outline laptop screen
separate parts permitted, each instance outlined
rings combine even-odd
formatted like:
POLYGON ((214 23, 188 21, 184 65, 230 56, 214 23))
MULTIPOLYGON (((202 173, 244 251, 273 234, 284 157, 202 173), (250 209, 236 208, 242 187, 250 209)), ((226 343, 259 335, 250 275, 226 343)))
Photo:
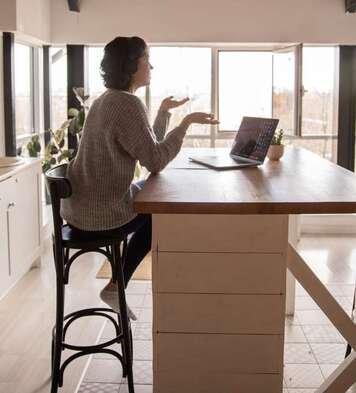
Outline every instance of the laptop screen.
POLYGON ((278 119, 259 118, 251 117, 243 117, 241 124, 235 138, 230 154, 233 156, 238 156, 254 160, 262 163, 264 160, 273 137, 275 131, 279 121, 278 119))

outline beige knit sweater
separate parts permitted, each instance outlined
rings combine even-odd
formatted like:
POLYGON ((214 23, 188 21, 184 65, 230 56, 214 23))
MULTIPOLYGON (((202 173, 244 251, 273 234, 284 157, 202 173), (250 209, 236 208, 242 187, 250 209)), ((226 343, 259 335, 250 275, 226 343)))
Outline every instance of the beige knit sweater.
POLYGON ((137 160, 151 172, 159 172, 175 157, 180 150, 186 129, 178 126, 165 136, 170 114, 160 110, 152 128, 149 123, 146 108, 138 97, 130 93, 113 89, 109 89, 92 103, 87 117, 77 155, 70 163, 68 169, 68 177, 72 186, 72 196, 62 201, 61 210, 62 217, 69 223, 80 229, 91 231, 96 230, 106 230, 119 227, 134 218, 135 214, 133 210, 133 198, 138 189, 132 183, 137 160))

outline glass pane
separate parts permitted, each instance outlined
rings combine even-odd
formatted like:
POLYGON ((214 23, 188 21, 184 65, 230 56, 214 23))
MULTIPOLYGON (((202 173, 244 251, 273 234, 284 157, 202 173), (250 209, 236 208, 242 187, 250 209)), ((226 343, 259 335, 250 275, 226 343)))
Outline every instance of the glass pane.
POLYGON ((210 139, 190 138, 185 138, 183 142, 183 147, 196 148, 204 148, 211 147, 211 144, 210 139))
POLYGON ((241 122, 242 116, 271 117, 272 113, 272 54, 267 52, 238 52, 227 51, 223 52, 219 52, 219 110, 220 130, 237 130, 241 122))
MULTIPOLYGON (((196 111, 211 112, 211 49, 207 48, 160 47, 152 47, 150 50, 150 61, 154 68, 152 72, 152 77, 150 89, 151 119, 153 119, 162 101, 165 97, 172 96, 177 99, 181 99, 188 96, 191 100, 179 108, 172 110, 172 116, 170 122, 170 128, 177 126, 186 114, 196 111)), ((189 134, 210 134, 210 127, 202 125, 192 125, 189 129, 189 134)))
POLYGON ((31 63, 31 47, 21 44, 15 43, 15 87, 15 113, 16 135, 19 136, 33 132, 33 120, 32 91, 31 74, 32 70, 31 63))
POLYGON ((90 95, 90 104, 100 95, 105 91, 105 87, 101 75, 100 68, 100 64, 102 60, 104 52, 104 47, 90 47, 88 51, 88 62, 87 66, 88 76, 88 82, 89 90, 88 94, 90 95))
POLYGON ((303 47, 303 82, 304 92, 302 104, 302 134, 337 134, 337 102, 335 82, 337 75, 335 75, 336 71, 335 62, 336 64, 337 50, 335 47, 303 47))
POLYGON ((338 139, 334 138, 327 137, 322 139, 305 139, 301 138, 290 140, 286 140, 285 144, 291 144, 295 146, 302 147, 309 150, 330 161, 337 163, 337 140, 338 139))
POLYGON ((278 128, 282 128, 286 134, 295 134, 295 120, 295 49, 281 52, 277 52, 273 54, 273 117, 280 119, 278 126, 278 128))
POLYGON ((220 148, 231 148, 233 144, 234 140, 234 138, 232 139, 219 139, 215 140, 215 147, 220 148))
MULTIPOLYGON (((105 91, 105 86, 101 74, 100 66, 104 53, 104 47, 89 47, 88 52, 88 62, 87 66, 88 78, 88 86, 89 90, 88 94, 90 94, 89 105, 105 91)), ((145 105, 146 98, 145 97, 145 88, 140 88, 135 93, 142 101, 145 105)))
POLYGON ((56 129, 60 127, 63 122, 67 120, 67 56, 66 51, 64 47, 52 47, 50 50, 51 81, 51 125, 52 129, 56 129))

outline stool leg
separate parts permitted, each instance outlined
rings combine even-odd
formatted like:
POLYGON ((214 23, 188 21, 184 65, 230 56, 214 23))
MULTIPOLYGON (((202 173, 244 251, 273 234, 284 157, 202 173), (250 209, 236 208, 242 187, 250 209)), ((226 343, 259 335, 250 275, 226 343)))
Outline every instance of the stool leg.
MULTIPOLYGON (((126 371, 128 382, 129 393, 134 393, 134 387, 132 365, 133 361, 132 360, 131 341, 126 302, 124 277, 123 273, 122 262, 119 249, 120 244, 115 243, 112 248, 113 256, 117 270, 117 279, 119 302, 121 325, 123 336, 123 355, 125 362, 126 367, 126 371)), ((123 256, 125 256, 125 250, 123 250, 123 256)))
POLYGON ((62 382, 60 377, 61 355, 62 351, 63 333, 64 304, 64 293, 63 270, 63 256, 62 252, 59 252, 60 255, 55 255, 56 273, 56 322, 54 340, 52 343, 53 356, 52 361, 52 376, 51 393, 56 393, 59 386, 62 386, 62 382))

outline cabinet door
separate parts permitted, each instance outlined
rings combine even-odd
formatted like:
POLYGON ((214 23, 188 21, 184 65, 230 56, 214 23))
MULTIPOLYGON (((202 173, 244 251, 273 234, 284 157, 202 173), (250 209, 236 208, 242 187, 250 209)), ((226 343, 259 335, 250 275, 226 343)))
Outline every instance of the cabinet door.
POLYGON ((13 181, 15 192, 13 203, 14 208, 10 210, 10 224, 9 228, 10 238, 10 254, 11 266, 13 275, 17 278, 25 273, 29 268, 33 261, 33 255, 40 245, 39 200, 38 173, 30 167, 13 177, 13 181))
POLYGON ((9 200, 11 197, 9 196, 13 194, 13 185, 11 179, 0 182, 0 298, 7 290, 11 284, 11 270, 9 250, 9 233, 8 228, 9 218, 9 200))

